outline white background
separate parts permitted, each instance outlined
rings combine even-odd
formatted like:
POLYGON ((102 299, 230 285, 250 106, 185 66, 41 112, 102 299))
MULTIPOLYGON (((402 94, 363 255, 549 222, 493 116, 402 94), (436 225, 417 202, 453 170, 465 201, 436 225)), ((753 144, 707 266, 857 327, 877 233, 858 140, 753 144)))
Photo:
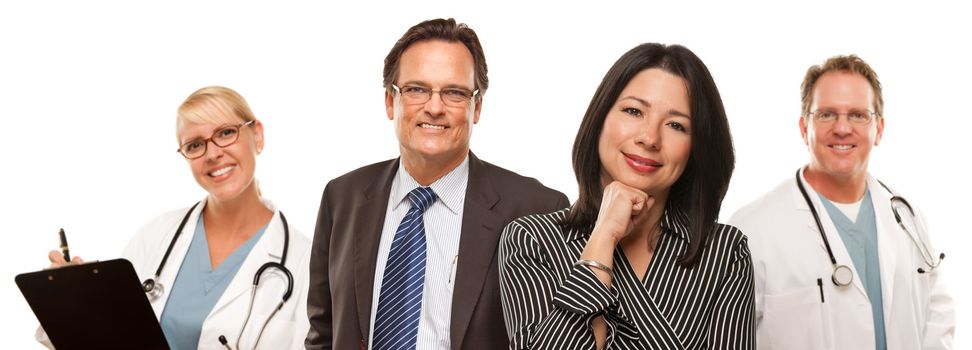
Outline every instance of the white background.
POLYGON ((293 226, 311 237, 321 192, 327 180, 364 165, 397 156, 397 142, 384 110, 381 71, 385 54, 408 27, 430 17, 454 17, 476 29, 486 52, 491 82, 479 124, 475 128, 471 147, 481 158, 539 180, 575 199, 577 192, 570 163, 570 149, 582 115, 604 73, 622 53, 642 42, 680 43, 690 48, 708 65, 724 98, 739 160, 721 216, 724 221, 739 207, 792 175, 808 158, 797 127, 800 104, 799 85, 807 68, 835 54, 857 53, 873 65, 885 86, 886 127, 882 144, 872 154, 870 171, 925 211, 937 247, 948 254, 945 264, 959 319, 957 349, 968 343, 961 320, 972 312, 963 297, 971 291, 963 275, 972 265, 966 255, 970 189, 959 184, 967 180, 968 81, 972 81, 968 10, 954 6, 824 3, 807 1, 791 4, 660 4, 642 0, 634 4, 601 3, 573 8, 563 4, 533 5, 525 1, 501 6, 480 2, 425 4, 400 0, 393 5, 276 3, 271 5, 209 1, 170 3, 66 1, 19 1, 0 4, 0 219, 4 223, 0 291, 3 348, 35 348, 32 338, 36 320, 13 281, 15 275, 47 266, 46 253, 57 246, 57 228, 66 228, 73 253, 88 259, 116 258, 131 235, 147 220, 167 210, 188 206, 206 195, 193 180, 183 158, 175 152, 175 109, 195 89, 219 83, 241 92, 266 127, 266 144, 257 173, 263 192, 285 210, 293 226))

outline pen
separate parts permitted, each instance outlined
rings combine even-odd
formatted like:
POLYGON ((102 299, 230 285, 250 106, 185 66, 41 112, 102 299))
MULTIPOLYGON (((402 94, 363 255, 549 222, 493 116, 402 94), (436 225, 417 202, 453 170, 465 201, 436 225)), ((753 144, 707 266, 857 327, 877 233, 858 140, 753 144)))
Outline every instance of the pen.
POLYGON ((822 286, 823 285, 821 277, 817 279, 817 284, 820 291, 821 302, 823 303, 825 302, 824 297, 824 292, 822 286))
POLYGON ((59 231, 60 245, 60 250, 66 262, 70 263, 71 259, 64 229, 62 227, 59 231))
POLYGON ((450 284, 452 283, 453 275, 455 274, 456 264, 457 266, 458 255, 455 255, 451 265, 450 273, 449 278, 447 283, 450 284))

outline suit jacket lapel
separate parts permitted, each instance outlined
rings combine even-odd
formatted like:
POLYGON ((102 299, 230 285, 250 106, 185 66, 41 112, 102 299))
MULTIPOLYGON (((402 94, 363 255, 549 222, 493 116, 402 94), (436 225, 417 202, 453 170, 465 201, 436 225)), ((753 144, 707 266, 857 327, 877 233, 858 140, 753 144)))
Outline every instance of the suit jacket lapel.
POLYGON ((494 260, 500 234, 504 224, 504 218, 492 210, 500 200, 487 174, 485 164, 470 152, 469 157, 469 177, 464 205, 455 288, 453 292, 450 333, 453 347, 461 345, 489 272, 493 267, 494 260))
POLYGON ((354 283, 361 338, 367 339, 370 331, 370 319, 372 306, 375 270, 378 251, 392 181, 397 172, 399 160, 388 161, 387 166, 363 192, 363 198, 358 204, 352 217, 345 219, 354 220, 352 232, 355 236, 354 255, 355 278, 354 283))

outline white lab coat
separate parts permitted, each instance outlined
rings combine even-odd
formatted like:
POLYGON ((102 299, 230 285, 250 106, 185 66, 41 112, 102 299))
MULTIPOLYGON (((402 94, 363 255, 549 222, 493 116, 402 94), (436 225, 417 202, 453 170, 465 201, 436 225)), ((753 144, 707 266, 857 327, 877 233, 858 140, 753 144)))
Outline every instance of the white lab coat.
MULTIPOLYGON (((789 178, 765 195, 736 212, 728 223, 739 228, 747 235, 754 265, 758 349, 875 349, 873 319, 869 300, 841 238, 816 192, 802 178, 801 170, 801 179, 817 211, 838 264, 848 265, 855 274, 852 286, 839 287, 831 282, 833 267, 812 215, 793 178, 789 178), (821 278, 825 302, 821 302, 821 289, 816 282, 821 278)), ((889 350, 938 349, 951 349, 954 332, 954 311, 952 299, 946 292, 942 277, 942 267, 925 274, 916 273, 919 266, 929 270, 918 250, 905 231, 900 228, 893 216, 889 193, 870 175, 867 180, 876 217, 886 338, 889 350)), ((921 216, 915 207, 920 232, 928 233, 921 216)), ((938 251, 929 245, 937 261, 938 251)), ((902 213, 906 224, 911 218, 902 213)), ((923 239, 930 245, 929 237, 923 239)))
MULTIPOLYGON (((284 231, 279 211, 268 200, 263 202, 274 214, 265 232, 249 253, 236 274, 203 323, 198 345, 198 349, 222 350, 226 348, 218 341, 219 335, 224 335, 233 349, 246 316, 251 297, 252 284, 256 271, 266 262, 279 262, 284 243, 284 231)), ((289 246, 286 267, 292 272, 294 279, 293 295, 270 321, 259 342, 259 349, 303 349, 303 342, 309 328, 306 306, 309 272, 310 240, 291 226, 289 246)), ((188 207, 163 214, 143 226, 131 240, 121 256, 131 261, 140 281, 152 278, 178 226, 188 211, 188 207)), ((250 317, 240 343, 240 349, 250 349, 262 326, 281 299, 286 289, 286 279, 283 273, 273 267, 262 274, 250 317)), ((151 303, 157 317, 160 318, 179 269, 194 235, 198 218, 205 204, 205 199, 193 211, 171 253, 159 279, 164 287, 164 294, 151 303)), ((39 330, 37 339, 50 347, 45 335, 39 330)))

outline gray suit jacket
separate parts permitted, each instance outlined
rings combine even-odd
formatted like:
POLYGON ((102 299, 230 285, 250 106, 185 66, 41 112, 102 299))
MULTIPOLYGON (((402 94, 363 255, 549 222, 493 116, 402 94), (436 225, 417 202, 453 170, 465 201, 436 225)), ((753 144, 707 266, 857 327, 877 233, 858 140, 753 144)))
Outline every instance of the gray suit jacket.
MULTIPOLYGON (((332 180, 324 190, 312 247, 308 309, 311 327, 304 345, 309 349, 366 349, 369 335, 376 259, 392 181, 398 168, 398 158, 363 167, 332 180)), ((526 215, 551 212, 569 206, 566 195, 544 186, 534 179, 525 177, 480 160, 469 152, 469 177, 464 205, 459 250, 460 258, 456 273, 456 283, 453 295, 450 333, 452 349, 508 349, 508 337, 504 324, 500 296, 497 260, 497 244, 504 226, 515 219, 526 215)))

